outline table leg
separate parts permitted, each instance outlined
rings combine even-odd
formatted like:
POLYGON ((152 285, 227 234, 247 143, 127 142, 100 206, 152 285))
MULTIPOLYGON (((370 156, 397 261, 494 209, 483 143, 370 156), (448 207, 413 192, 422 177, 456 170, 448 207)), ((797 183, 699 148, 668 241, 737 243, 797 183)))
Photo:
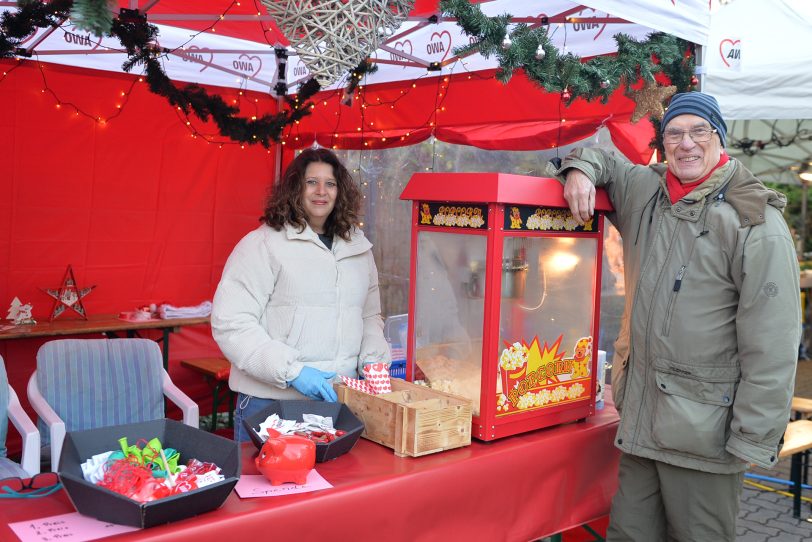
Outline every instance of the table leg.
POLYGON ((801 464, 802 462, 802 452, 796 453, 791 456, 791 471, 790 478, 793 483, 792 489, 793 497, 793 518, 800 519, 801 506, 802 482, 801 464))
POLYGON ((162 352, 164 369, 169 373, 169 338, 172 328, 163 328, 162 348, 162 352))
POLYGON ((583 524, 582 527, 586 530, 593 536, 594 536, 594 540, 600 542, 605 542, 605 538, 602 537, 598 532, 593 529, 587 524, 583 524))
POLYGON ((212 412, 212 417, 210 429, 210 432, 214 432, 216 428, 218 408, 219 404, 219 393, 222 382, 218 381, 214 383, 213 395, 212 412))

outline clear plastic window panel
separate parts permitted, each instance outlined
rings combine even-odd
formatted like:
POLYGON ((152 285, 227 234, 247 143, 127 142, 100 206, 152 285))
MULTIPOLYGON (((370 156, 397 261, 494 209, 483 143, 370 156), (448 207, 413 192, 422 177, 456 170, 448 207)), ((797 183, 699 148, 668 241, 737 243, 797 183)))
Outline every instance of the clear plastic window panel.
POLYGON ((414 380, 435 389, 472 399, 474 415, 478 415, 480 402, 486 249, 486 237, 482 235, 470 235, 436 232, 419 232, 416 275, 415 330, 414 380))
MULTIPOLYGON (((511 371, 528 372, 557 359, 574 359, 583 354, 582 349, 596 344, 592 337, 594 309, 597 239, 565 237, 505 237, 503 246, 501 288, 499 341, 496 355, 500 356, 497 381, 497 406, 504 406, 509 390, 503 395, 503 385, 511 387, 516 381, 509 378, 511 371), (517 344, 528 348, 522 352, 517 344)), ((547 406, 560 400, 544 392, 545 385, 572 379, 578 374, 557 374, 547 382, 540 381, 538 389, 515 392, 510 406, 497 410, 514 412, 528 408, 547 406)))

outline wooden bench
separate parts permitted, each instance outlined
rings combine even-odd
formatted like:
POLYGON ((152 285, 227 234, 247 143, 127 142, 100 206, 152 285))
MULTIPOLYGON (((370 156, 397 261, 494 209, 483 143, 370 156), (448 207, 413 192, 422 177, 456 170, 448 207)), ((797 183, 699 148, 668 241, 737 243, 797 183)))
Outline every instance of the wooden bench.
POLYGON ((229 361, 223 358, 196 358, 198 359, 181 360, 180 365, 201 374, 205 377, 207 381, 213 384, 212 420, 211 421, 210 432, 214 432, 216 428, 218 407, 221 388, 225 384, 229 394, 229 409, 228 413, 229 427, 233 427, 233 408, 234 393, 228 387, 228 382, 231 365, 229 361))
MULTIPOLYGON (((794 420, 808 419, 812 419, 812 399, 794 396, 792 399, 791 410, 794 414, 794 420)), ((803 484, 809 484, 808 474, 810 459, 810 449, 804 452, 802 469, 803 473, 803 484)))
POLYGON ((812 447, 812 420, 801 419, 799 420, 791 421, 788 425, 784 435, 784 445, 779 454, 779 458, 791 457, 791 464, 790 479, 792 483, 793 503, 793 515, 796 519, 800 518, 803 470, 804 456, 812 447))
POLYGON ((793 397, 791 405, 791 411, 795 413, 795 420, 809 418, 812 413, 812 399, 800 397, 793 397))

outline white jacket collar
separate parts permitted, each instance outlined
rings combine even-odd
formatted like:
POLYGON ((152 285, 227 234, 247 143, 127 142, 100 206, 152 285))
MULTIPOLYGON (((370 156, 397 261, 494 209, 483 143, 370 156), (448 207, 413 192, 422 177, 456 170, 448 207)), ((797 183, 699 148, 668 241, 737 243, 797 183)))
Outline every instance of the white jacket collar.
MULTIPOLYGON (((366 238, 362 231, 354 226, 351 232, 350 240, 346 241, 339 237, 335 237, 332 250, 337 260, 361 254, 371 249, 372 245, 366 238)), ((291 240, 303 240, 318 243, 318 235, 308 224, 300 233, 298 225, 285 224, 285 230, 287 238, 291 240)))

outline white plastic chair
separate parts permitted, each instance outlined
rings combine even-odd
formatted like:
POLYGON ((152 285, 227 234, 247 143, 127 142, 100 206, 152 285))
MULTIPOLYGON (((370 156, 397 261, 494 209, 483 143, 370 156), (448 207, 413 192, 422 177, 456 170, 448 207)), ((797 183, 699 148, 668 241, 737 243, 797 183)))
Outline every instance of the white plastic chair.
POLYGON ((37 369, 28 382, 28 399, 44 425, 42 433, 48 437, 46 444, 50 443, 51 470, 58 470, 62 446, 66 432, 155 420, 165 417, 164 396, 180 408, 183 414, 183 424, 198 428, 199 406, 177 387, 163 368, 161 352, 156 343, 150 340, 133 338, 89 340, 73 339, 55 340, 44 344, 37 353, 37 369))
POLYGON ((35 425, 24 411, 14 390, 8 383, 3 359, 0 355, 0 479, 11 477, 27 478, 40 472, 40 434, 35 425), (8 422, 12 424, 22 437, 22 463, 18 464, 6 456, 6 441, 8 422))

